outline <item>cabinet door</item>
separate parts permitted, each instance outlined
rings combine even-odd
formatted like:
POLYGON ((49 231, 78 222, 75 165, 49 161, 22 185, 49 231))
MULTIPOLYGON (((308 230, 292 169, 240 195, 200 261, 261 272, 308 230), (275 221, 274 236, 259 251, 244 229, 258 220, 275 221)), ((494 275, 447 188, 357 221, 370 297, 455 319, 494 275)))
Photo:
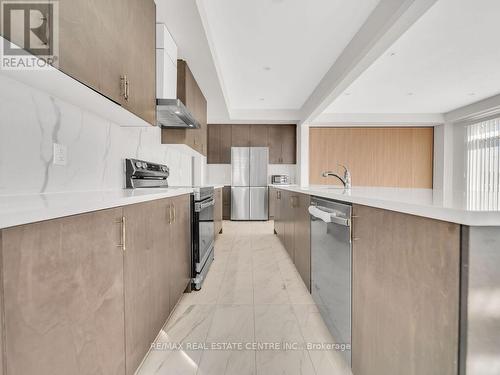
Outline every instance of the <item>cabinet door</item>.
POLYGON ((268 147, 268 126, 266 125, 250 125, 250 146, 253 147, 268 147))
POLYGON ((135 114, 151 124, 155 124, 156 114, 156 8, 154 0, 122 0, 125 6, 126 12, 126 16, 124 20, 120 20, 120 23, 113 26, 120 31, 120 37, 126 39, 126 49, 121 57, 125 56, 125 73, 127 76, 129 84, 129 95, 128 100, 123 101, 125 107, 135 114))
POLYGON ((280 127, 281 129, 281 125, 270 125, 268 129, 268 136, 269 158, 269 164, 281 164, 281 156, 282 152, 281 149, 282 145, 282 141, 281 136, 282 138, 280 127))
POLYGON ((191 269, 191 254, 190 211, 190 195, 184 195, 179 197, 174 198, 172 204, 173 211, 171 237, 171 257, 167 260, 170 265, 170 307, 172 310, 179 300, 190 281, 191 269))
POLYGON ((119 374, 125 373, 123 251, 118 245, 120 241, 122 209, 118 208, 12 228, 4 230, 2 235, 3 287, 5 312, 4 333, 5 337, 6 373, 16 375, 119 374))
POLYGON ((286 197, 288 198, 285 200, 286 204, 285 225, 284 229, 285 235, 285 247, 291 258, 295 264, 294 234, 295 228, 295 207, 298 196, 294 193, 287 192, 286 197))
POLYGON ((210 124, 207 129, 208 133, 207 157, 207 164, 217 164, 221 163, 221 156, 220 158, 221 147, 220 143, 221 137, 221 129, 222 125, 210 124))
POLYGON ((232 138, 232 146, 235 147, 248 147, 250 144, 250 125, 233 125, 231 126, 232 138))
POLYGON ((281 134, 282 134, 281 138, 282 142, 281 153, 281 163, 286 164, 296 164, 296 125, 284 125, 281 129, 281 134))
POLYGON ((220 163, 225 164, 231 164, 231 158, 232 136, 232 125, 221 125, 220 138, 220 163))
POLYGON ((310 204, 310 195, 300 194, 297 197, 294 209, 294 254, 295 264, 298 271, 308 290, 310 291, 311 279, 311 253, 310 240, 311 236, 310 229, 310 218, 308 209, 310 204))
POLYGON ((170 228, 169 224, 170 214, 170 203, 169 199, 165 199, 123 207, 126 221, 126 242, 124 280, 125 284, 125 315, 126 371, 127 375, 133 374, 139 365, 162 326, 163 316, 168 315, 170 307, 169 291, 170 281, 168 273, 170 262, 168 250, 170 242, 170 228))
POLYGON ((269 204, 268 203, 269 211, 269 219, 274 219, 275 215, 276 197, 276 189, 274 188, 269 188, 269 198, 268 196, 269 204))
POLYGON ((225 186, 224 185, 222 195, 223 193, 223 220, 230 220, 231 218, 231 187, 229 186, 225 186))
POLYGON ((219 189, 215 189, 215 205, 214 210, 215 234, 216 236, 222 232, 222 225, 223 205, 222 192, 222 188, 217 188, 219 189))
POLYGON ((377 374, 394 375, 405 374, 456 375, 458 366, 458 350, 460 262, 460 225, 373 208, 355 205, 353 209, 354 218, 352 303, 352 370, 355 375, 377 374))
POLYGON ((120 0, 112 0, 104 2, 96 1, 58 0, 59 8, 59 69, 73 78, 94 89, 118 103, 122 101, 120 94, 120 75, 124 74, 125 68, 124 62, 125 46, 123 38, 123 29, 119 26, 124 24, 125 6, 120 0))

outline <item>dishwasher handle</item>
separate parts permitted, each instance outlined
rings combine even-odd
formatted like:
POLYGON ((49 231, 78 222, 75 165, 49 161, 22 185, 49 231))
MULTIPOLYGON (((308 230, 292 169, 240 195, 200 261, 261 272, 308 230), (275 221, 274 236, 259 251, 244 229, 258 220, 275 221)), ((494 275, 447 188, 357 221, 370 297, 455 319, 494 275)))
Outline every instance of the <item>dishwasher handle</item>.
POLYGON ((334 210, 330 211, 323 210, 317 206, 311 205, 308 209, 310 215, 327 223, 332 223, 348 227, 352 226, 351 225, 351 220, 346 218, 340 217, 338 216, 337 211, 334 210))

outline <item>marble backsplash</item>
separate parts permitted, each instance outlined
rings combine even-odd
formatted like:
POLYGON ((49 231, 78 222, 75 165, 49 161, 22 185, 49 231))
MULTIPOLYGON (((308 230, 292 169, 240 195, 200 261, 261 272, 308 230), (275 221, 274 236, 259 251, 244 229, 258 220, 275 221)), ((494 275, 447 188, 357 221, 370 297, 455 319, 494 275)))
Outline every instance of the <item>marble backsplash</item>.
POLYGON ((45 93, 4 76, 0 72, 0 195, 97 190, 120 189, 124 187, 124 159, 129 157, 167 164, 170 168, 169 185, 192 185, 193 152, 185 145, 161 145, 161 130, 156 127, 125 128, 94 115, 75 106, 50 96, 45 93), (53 165, 53 142, 67 146, 67 164, 63 166, 53 165))

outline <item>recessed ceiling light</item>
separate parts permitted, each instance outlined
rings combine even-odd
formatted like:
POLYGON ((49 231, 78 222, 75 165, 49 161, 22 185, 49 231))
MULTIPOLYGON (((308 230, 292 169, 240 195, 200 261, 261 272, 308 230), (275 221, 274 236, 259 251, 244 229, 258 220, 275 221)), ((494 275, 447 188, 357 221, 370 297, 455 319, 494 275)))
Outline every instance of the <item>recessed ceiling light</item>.
POLYGON ((396 53, 395 52, 391 52, 389 55, 390 57, 391 55, 391 57, 396 55, 396 53))
POLYGON ((263 69, 266 71, 270 71, 271 69, 272 68, 268 66, 264 66, 263 69))
POLYGON ((346 92, 345 91, 344 95, 348 96, 352 94, 350 92, 346 92))
POLYGON ((259 98, 260 101, 264 101, 266 99, 262 98, 259 98))
POLYGON ((474 96, 477 94, 473 93, 469 93, 469 96, 474 96))
POLYGON ((415 94, 412 92, 408 92, 407 94, 408 96, 412 96, 415 94))

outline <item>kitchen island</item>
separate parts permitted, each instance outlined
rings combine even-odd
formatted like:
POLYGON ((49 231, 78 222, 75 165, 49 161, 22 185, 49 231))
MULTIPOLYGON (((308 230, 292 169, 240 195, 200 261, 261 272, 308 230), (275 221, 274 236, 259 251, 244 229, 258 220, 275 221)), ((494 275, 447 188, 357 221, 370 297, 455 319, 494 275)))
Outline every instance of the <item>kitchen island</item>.
POLYGON ((473 202, 466 194, 456 193, 446 194, 428 189, 405 189, 356 187, 349 190, 328 186, 313 186, 306 188, 295 186, 276 187, 276 204, 275 230, 294 261, 306 284, 311 281, 311 275, 302 271, 305 257, 311 257, 311 249, 307 242, 295 240, 307 233, 307 227, 302 218, 307 215, 307 203, 312 195, 352 205, 352 367, 354 375, 377 374, 496 374, 500 358, 500 309, 496 301, 500 284, 500 212, 496 210, 483 211, 475 210, 473 202))

